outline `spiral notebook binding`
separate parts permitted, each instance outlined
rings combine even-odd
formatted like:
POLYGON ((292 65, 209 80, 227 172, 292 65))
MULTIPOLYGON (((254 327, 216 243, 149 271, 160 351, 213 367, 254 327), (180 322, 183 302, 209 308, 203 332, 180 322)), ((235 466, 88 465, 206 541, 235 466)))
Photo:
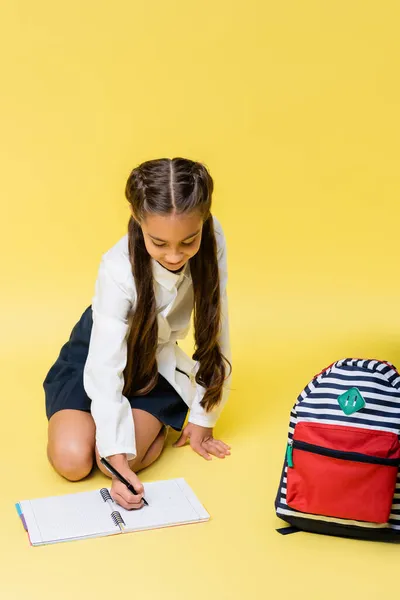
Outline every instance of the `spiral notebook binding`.
POLYGON ((111 515, 112 518, 115 525, 119 527, 122 525, 123 526, 125 526, 125 523, 119 511, 114 511, 111 515))
POLYGON ((112 501, 112 498, 110 494, 108 489, 104 488, 103 487, 100 491, 100 493, 104 501, 104 502, 111 501, 112 501))
MULTIPOLYGON (((125 523, 119 511, 114 511, 111 513, 111 517, 115 526, 119 527, 120 530, 123 531, 123 526, 125 526, 125 523)), ((101 488, 100 493, 104 502, 109 502, 113 503, 113 500, 107 488, 101 488)))

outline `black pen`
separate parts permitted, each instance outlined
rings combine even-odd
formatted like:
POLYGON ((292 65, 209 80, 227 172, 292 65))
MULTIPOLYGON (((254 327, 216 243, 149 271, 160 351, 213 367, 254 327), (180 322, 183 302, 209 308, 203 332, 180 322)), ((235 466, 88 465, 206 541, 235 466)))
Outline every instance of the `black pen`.
MULTIPOLYGON (((120 481, 124 484, 125 484, 129 491, 135 495, 138 495, 137 491, 134 489, 133 485, 120 474, 105 458, 100 458, 101 463, 120 481)), ((143 497, 143 503, 147 506, 148 506, 148 502, 143 497)))

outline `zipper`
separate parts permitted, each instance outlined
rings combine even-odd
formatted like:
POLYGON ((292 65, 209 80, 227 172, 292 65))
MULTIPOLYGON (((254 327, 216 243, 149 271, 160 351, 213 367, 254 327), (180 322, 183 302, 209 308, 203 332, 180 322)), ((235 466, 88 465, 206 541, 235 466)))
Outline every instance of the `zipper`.
POLYGON ((400 467, 400 459, 393 459, 370 456, 362 453, 342 451, 329 449, 324 447, 297 440, 294 440, 288 444, 287 453, 287 463, 289 467, 293 467, 293 449, 296 449, 306 451, 328 457, 357 462, 381 465, 385 466, 400 467))
POLYGON ((286 455, 287 466, 293 468, 294 464, 293 463, 293 442, 291 441, 289 441, 287 446, 287 450, 286 455))

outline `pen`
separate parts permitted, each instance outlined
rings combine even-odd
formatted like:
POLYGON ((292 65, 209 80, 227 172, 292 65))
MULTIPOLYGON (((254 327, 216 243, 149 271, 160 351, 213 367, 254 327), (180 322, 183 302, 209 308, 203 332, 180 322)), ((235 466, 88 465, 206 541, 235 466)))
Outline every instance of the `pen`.
MULTIPOLYGON (((121 475, 105 458, 100 458, 101 463, 120 481, 124 484, 125 484, 129 491, 135 495, 138 495, 132 484, 121 475)), ((146 506, 148 506, 148 502, 143 497, 143 501, 146 506)))

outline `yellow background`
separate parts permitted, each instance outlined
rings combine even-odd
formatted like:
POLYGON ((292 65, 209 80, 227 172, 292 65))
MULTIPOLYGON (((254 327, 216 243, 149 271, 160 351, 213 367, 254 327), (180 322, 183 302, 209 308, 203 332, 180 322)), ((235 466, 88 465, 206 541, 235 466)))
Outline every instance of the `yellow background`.
POLYGON ((346 0, 326 1, 219 0, 83 1, 16 0, 1 3, 0 34, 1 88, 0 98, 1 230, 1 380, 0 437, 1 463, 0 590, 2 598, 107 598, 222 599, 278 597, 283 599, 368 598, 398 592, 399 547, 300 534, 285 538, 277 535, 273 504, 282 463, 289 410, 300 390, 319 369, 344 356, 376 357, 400 363, 398 246, 400 130, 399 29, 400 8, 397 1, 346 0), (207 464, 188 449, 168 449, 157 464, 142 475, 144 480, 184 476, 214 517, 209 524, 31 549, 12 505, 19 499, 94 489, 106 482, 98 473, 77 485, 64 481, 53 472, 45 459, 46 426, 41 382, 82 311, 90 302, 100 256, 124 234, 129 213, 122 192, 131 167, 150 157, 184 155, 207 162, 216 181, 215 212, 224 225, 229 246, 231 323, 235 373, 231 400, 216 430, 233 447, 232 458, 207 464))

